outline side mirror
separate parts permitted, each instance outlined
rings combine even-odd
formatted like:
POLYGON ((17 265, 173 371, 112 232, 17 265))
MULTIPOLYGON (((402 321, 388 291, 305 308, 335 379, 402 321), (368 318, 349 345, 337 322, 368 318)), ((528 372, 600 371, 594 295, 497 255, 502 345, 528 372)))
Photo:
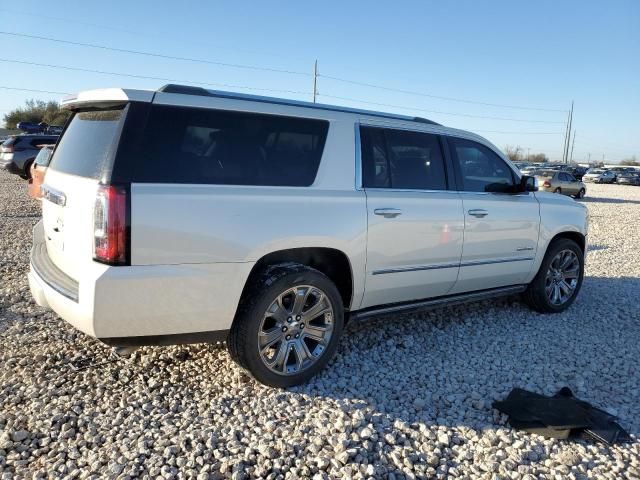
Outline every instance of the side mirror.
POLYGON ((520 183, 520 192, 533 192, 538 191, 538 181, 536 177, 526 175, 522 175, 520 183))

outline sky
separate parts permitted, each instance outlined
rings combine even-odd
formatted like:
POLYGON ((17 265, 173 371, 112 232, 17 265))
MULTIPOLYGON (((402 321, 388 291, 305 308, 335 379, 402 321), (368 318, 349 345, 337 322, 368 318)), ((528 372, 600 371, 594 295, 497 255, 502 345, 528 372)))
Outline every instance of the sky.
POLYGON ((92 88, 115 87, 156 89, 170 81, 217 89, 312 101, 314 60, 318 59, 318 102, 421 116, 452 127, 474 131, 501 147, 520 146, 525 154, 543 152, 553 160, 561 159, 568 111, 574 100, 574 161, 601 160, 611 164, 634 155, 640 160, 640 0, 580 0, 523 2, 508 0, 393 1, 389 2, 353 1, 291 2, 187 1, 168 8, 169 3, 147 0, 102 2, 57 0, 53 2, 0 0, 0 39, 0 117, 28 99, 59 100, 65 95, 8 89, 26 89, 70 93, 92 88), (149 56, 5 34, 7 32, 199 60, 203 62, 149 56), (115 75, 47 67, 42 64, 123 74, 115 75))

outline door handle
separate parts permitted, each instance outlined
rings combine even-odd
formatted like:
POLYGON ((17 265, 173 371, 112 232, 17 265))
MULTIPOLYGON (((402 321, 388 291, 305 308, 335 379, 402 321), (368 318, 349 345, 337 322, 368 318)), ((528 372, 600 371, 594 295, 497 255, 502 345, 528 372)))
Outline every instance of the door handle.
POLYGON ((488 213, 486 210, 480 209, 472 209, 468 211, 469 216, 470 215, 478 218, 482 218, 488 215, 488 213))
POLYGON ((394 208, 379 208, 374 210, 374 214, 377 215, 382 216, 385 218, 394 218, 400 215, 401 215, 402 211, 398 209, 394 208))

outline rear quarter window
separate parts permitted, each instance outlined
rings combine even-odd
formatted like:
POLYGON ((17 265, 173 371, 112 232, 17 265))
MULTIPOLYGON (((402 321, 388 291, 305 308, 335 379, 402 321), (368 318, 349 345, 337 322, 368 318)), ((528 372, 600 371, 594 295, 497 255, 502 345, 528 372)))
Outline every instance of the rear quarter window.
POLYGON ((117 169, 126 168, 131 181, 145 183, 172 183, 282 186, 309 186, 314 182, 320 162, 328 130, 328 121, 250 113, 192 108, 161 106, 152 106, 145 130, 131 155, 127 155, 126 166, 120 164, 119 156, 117 169))
POLYGON ((98 179, 102 176, 115 152, 122 123, 126 112, 126 108, 103 110, 79 111, 74 114, 56 148, 50 166, 53 170, 74 175, 98 179))

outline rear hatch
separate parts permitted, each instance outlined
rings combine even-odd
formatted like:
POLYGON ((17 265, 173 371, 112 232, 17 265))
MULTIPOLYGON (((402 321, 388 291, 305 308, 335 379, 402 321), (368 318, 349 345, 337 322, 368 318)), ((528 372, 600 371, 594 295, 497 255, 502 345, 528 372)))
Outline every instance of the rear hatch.
POLYGON ((94 246, 94 210, 99 184, 107 180, 115 154, 127 109, 125 105, 103 109, 94 108, 75 111, 53 154, 42 190, 43 196, 43 221, 45 240, 48 254, 52 262, 65 273, 74 279, 79 279, 83 266, 92 261, 94 246))

